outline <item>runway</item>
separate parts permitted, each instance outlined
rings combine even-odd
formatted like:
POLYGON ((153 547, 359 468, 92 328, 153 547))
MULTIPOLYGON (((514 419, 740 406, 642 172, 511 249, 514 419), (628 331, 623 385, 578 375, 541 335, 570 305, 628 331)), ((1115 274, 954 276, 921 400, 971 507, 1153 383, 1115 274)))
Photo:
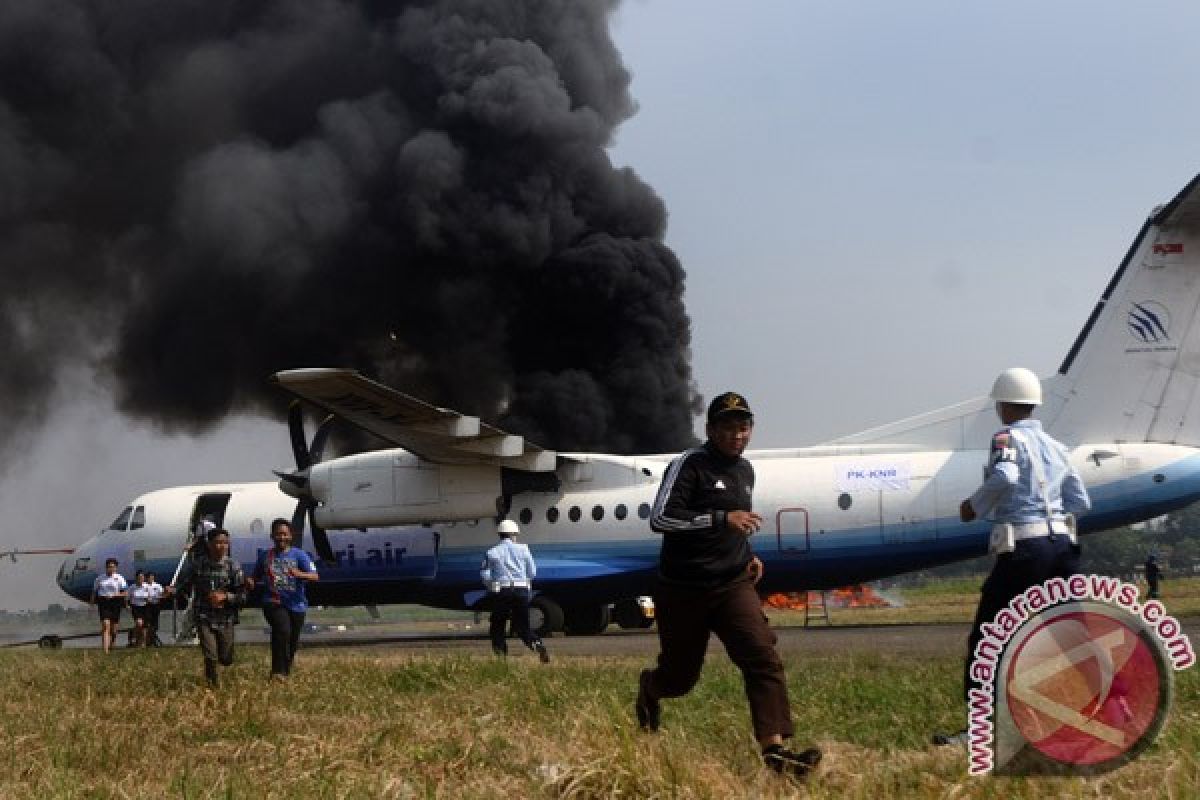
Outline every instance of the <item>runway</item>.
MULTIPOLYGON (((888 624, 883 625, 817 626, 775 627, 779 650, 784 657, 801 659, 806 655, 849 655, 871 653, 919 658, 963 654, 969 626, 965 624, 888 624)), ((344 630, 326 629, 304 634, 301 641, 304 648, 382 648, 420 653, 489 653, 490 649, 485 628, 455 629, 435 632, 406 630, 401 624, 357 627, 344 630)), ((624 631, 615 629, 602 635, 554 637, 546 641, 553 655, 586 657, 629 656, 654 657, 658 651, 658 638, 654 630, 624 631)), ((245 645, 265 644, 269 638, 261 625, 242 625, 237 632, 238 642, 245 645)), ((1184 631, 1196 647, 1200 643, 1200 616, 1180 619, 1184 631)), ((99 647, 98 636, 80 635, 63 642, 67 647, 99 647)), ((724 649, 715 636, 710 639, 709 653, 720 653, 724 649)), ((510 653, 516 654, 524 650, 519 641, 510 638, 510 653)), ((27 641, 6 646, 36 646, 36 642, 27 641)))
MULTIPOLYGON (((966 641, 967 625, 893 625, 872 626, 800 627, 776 627, 780 651, 788 655, 876 652, 927 654, 958 652, 966 641)), ((382 648, 445 653, 491 651, 485 627, 439 631, 414 631, 401 625, 373 625, 345 629, 325 628, 302 635, 302 646, 309 648, 382 648)), ((654 630, 626 631, 614 629, 601 635, 585 636, 556 636, 548 640, 551 650, 561 655, 586 656, 615 656, 638 655, 652 657, 658 652, 658 639, 654 630)), ((238 627, 237 639, 240 644, 264 644, 269 641, 267 631, 259 624, 238 627)), ((61 637, 65 647, 99 647, 99 637, 90 633, 61 637)), ((36 640, 7 643, 8 647, 36 646, 36 640)), ((719 652, 723 647, 714 635, 710 642, 710 651, 719 652)), ((511 639, 510 651, 515 652, 523 649, 518 640, 511 639)), ((125 637, 122 631, 117 640, 123 646, 125 637)))

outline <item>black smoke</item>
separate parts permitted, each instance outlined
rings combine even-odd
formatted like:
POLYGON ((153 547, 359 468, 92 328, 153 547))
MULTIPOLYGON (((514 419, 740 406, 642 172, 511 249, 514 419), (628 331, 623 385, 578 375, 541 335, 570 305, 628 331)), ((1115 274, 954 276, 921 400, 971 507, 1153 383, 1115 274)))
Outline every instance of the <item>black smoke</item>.
POLYGON ((615 169, 605 152, 617 126, 633 112, 628 76, 608 32, 616 0, 436 0, 410 3, 260 0, 7 0, 0 5, 0 273, 5 287, 0 324, 0 394, 10 423, 33 424, 45 413, 61 370, 85 362, 110 382, 120 410, 172 430, 203 431, 234 411, 278 411, 282 399, 266 378, 277 369, 305 366, 351 366, 411 394, 493 420, 552 448, 666 452, 689 442, 696 399, 691 381, 682 266, 663 242, 666 213, 658 196, 629 169, 615 169))

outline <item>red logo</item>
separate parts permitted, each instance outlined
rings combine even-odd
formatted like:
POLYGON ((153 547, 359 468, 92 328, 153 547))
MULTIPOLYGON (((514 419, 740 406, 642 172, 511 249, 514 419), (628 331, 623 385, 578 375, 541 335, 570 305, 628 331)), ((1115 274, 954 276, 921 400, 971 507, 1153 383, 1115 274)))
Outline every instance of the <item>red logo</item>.
POLYGON ((1006 653, 1004 700, 1014 730, 1042 761, 1085 771, 1105 771, 1128 761, 1154 739, 1165 720, 1170 698, 1171 672, 1153 635, 1137 619, 1115 607, 1099 603, 1087 602, 1064 605, 1033 621, 1029 629, 1006 653))
POLYGON ((1163 243, 1163 244, 1153 244, 1152 252, 1157 255, 1180 254, 1184 252, 1182 243, 1163 243))

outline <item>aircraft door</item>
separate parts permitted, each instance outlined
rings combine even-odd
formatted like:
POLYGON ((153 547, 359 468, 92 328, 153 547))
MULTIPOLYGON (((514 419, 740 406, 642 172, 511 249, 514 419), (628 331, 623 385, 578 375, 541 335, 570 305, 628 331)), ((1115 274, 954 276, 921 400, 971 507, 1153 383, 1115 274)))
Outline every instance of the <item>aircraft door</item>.
POLYGON ((232 495, 228 492, 200 494, 197 498, 189 522, 188 528, 189 534, 195 531, 201 520, 209 520, 218 527, 223 527, 225 514, 232 495))
POLYGON ((791 557, 803 555, 809 553, 810 543, 809 514, 807 508, 781 508, 776 514, 776 525, 777 545, 780 555, 791 557))

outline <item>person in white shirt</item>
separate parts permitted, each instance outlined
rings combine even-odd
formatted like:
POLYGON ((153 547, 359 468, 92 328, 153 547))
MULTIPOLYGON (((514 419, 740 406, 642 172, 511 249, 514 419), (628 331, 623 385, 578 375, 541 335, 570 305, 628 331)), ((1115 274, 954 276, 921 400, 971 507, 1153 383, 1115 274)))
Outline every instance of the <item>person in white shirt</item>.
POLYGON ((109 557, 105 562, 105 574, 96 576, 90 600, 91 604, 97 605, 101 622, 101 638, 104 653, 110 652, 116 633, 124 600, 127 595, 127 584, 123 576, 117 572, 118 559, 109 557))
POLYGON ((160 646, 157 634, 161 604, 164 593, 164 587, 156 581, 155 574, 151 572, 146 574, 146 580, 148 588, 146 626, 147 644, 151 646, 160 646))
POLYGON ((128 590, 128 602, 135 625, 131 631, 131 646, 138 646, 145 647, 147 643, 147 636, 148 606, 150 594, 150 587, 146 580, 145 572, 138 570, 135 576, 135 582, 128 590))
POLYGON ((494 653, 501 656, 507 655, 506 630, 511 617, 514 630, 528 648, 536 652, 543 663, 551 661, 548 650, 540 638, 530 630, 529 615, 533 579, 536 575, 536 565, 528 546, 514 541, 519 529, 515 521, 504 519, 497 525, 497 533, 501 538, 501 542, 488 550, 481 565, 480 576, 489 593, 488 603, 492 610, 490 620, 490 636, 494 653))

